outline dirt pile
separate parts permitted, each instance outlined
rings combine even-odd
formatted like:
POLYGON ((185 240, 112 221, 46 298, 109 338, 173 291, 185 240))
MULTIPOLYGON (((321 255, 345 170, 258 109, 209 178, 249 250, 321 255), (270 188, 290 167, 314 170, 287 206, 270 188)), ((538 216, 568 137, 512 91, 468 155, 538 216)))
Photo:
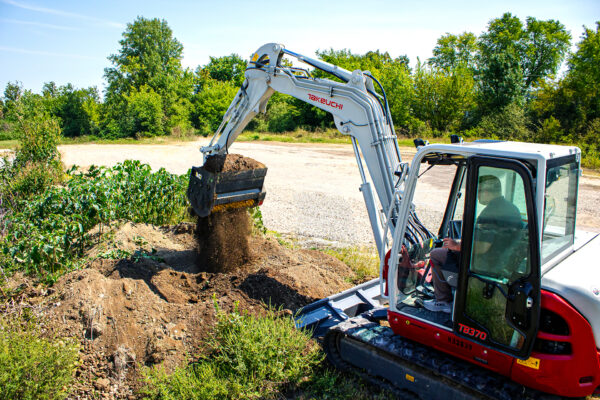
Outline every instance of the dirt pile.
POLYGON ((292 311, 315 300, 351 287, 344 279, 352 274, 347 266, 334 258, 319 252, 286 248, 272 238, 250 237, 251 260, 228 273, 205 272, 198 261, 194 224, 185 224, 161 229, 150 225, 126 223, 114 232, 110 243, 100 244, 87 252, 96 259, 85 269, 64 275, 49 291, 29 290, 27 302, 42 307, 48 329, 57 335, 76 337, 83 345, 82 357, 83 365, 78 370, 78 382, 72 394, 73 398, 133 398, 140 379, 140 367, 161 364, 169 370, 202 352, 204 340, 211 334, 215 316, 214 301, 226 312, 237 308, 259 316, 268 304, 292 311))
MULTIPOLYGON (((248 241, 251 228, 249 218, 245 208, 235 208, 213 213, 205 218, 198 218, 197 229, 200 263, 210 272, 228 272, 249 262, 251 258, 251 253, 248 241)), ((266 167, 264 164, 250 158, 238 154, 215 155, 207 159, 204 165, 205 169, 212 173, 231 172, 238 172, 266 167)))
POLYGON ((207 170, 210 172, 236 172, 254 169, 265 168, 265 165, 251 158, 243 156, 239 154, 227 154, 225 155, 216 155, 208 158, 203 166, 207 170))

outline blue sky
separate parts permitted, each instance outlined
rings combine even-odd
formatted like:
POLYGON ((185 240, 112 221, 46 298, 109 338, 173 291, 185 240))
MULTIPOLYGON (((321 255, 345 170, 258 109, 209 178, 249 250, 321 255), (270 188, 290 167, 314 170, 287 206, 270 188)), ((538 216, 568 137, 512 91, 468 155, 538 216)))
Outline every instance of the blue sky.
POLYGON ((445 33, 473 32, 478 35, 484 31, 490 20, 508 11, 524 20, 528 15, 542 20, 557 19, 571 32, 573 45, 579 40, 585 26, 595 29, 595 21, 600 20, 600 0, 495 1, 488 5, 486 1, 400 0, 343 1, 333 2, 305 0, 301 1, 252 1, 120 0, 91 1, 81 0, 0 0, 0 90, 2 94, 8 81, 20 81, 28 89, 39 93, 44 82, 55 81, 59 86, 70 82, 78 88, 93 86, 104 89, 103 69, 111 65, 106 57, 118 52, 121 36, 127 25, 139 16, 165 19, 184 48, 183 66, 193 68, 208 63, 210 56, 221 56, 236 53, 245 58, 265 42, 279 42, 291 50, 313 57, 317 49, 349 49, 356 54, 371 50, 387 51, 394 57, 406 54, 414 65, 418 57, 422 60, 429 58, 438 38, 445 33))

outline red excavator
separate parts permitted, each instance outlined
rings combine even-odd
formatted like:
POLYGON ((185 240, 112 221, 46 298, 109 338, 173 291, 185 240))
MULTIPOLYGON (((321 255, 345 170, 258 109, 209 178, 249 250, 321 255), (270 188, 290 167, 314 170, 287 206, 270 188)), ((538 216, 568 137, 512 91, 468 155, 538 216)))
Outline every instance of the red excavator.
MULTIPOLYGON (((296 317, 297 328, 309 329, 321 340, 330 361, 339 368, 351 370, 408 398, 463 398, 528 399, 587 396, 600 393, 600 269, 593 258, 600 252, 600 236, 575 230, 581 152, 577 147, 482 140, 466 143, 454 136, 451 144, 430 144, 416 139, 417 152, 410 165, 402 161, 384 89, 368 71, 351 71, 289 51, 279 44, 268 43, 253 53, 245 74, 245 80, 209 145, 201 149, 205 159, 225 153, 250 120, 259 112, 264 112, 269 98, 275 91, 287 94, 332 114, 336 127, 352 141, 362 182, 361 187, 380 259, 380 277, 302 308, 296 317), (418 219, 413 201, 422 183, 422 175, 436 167, 447 175, 448 200, 436 234, 418 219), (445 254, 454 261, 436 265, 432 260, 445 243, 454 243, 454 251, 445 254), (281 61, 284 55, 306 64, 308 68, 291 67, 281 61), (309 68, 325 71, 338 80, 315 78, 309 68), (443 291, 448 298, 440 308, 431 306, 443 291)), ((266 168, 254 172, 214 174, 194 166, 187 195, 197 214, 203 216, 228 206, 255 205, 264 199, 263 183, 266 168)))

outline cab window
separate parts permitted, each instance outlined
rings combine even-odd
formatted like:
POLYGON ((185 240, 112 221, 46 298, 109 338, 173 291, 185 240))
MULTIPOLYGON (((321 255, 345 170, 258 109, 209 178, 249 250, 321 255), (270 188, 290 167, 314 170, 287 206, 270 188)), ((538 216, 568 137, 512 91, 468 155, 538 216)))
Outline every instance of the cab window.
POLYGON ((547 166, 544 212, 542 243, 542 263, 547 261, 573 244, 575 228, 579 167, 574 157, 568 157, 564 160, 551 160, 552 164, 547 166))

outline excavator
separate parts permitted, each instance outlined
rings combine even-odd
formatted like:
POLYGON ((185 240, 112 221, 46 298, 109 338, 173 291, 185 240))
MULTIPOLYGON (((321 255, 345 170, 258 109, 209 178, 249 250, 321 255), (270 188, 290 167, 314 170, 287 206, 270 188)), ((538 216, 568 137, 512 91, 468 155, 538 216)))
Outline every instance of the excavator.
MULTIPOLYGON (((450 144, 432 144, 415 139, 417 151, 410 165, 402 160, 384 88, 369 71, 351 71, 294 52, 277 43, 267 43, 251 55, 243 83, 208 146, 200 148, 205 160, 224 155, 253 116, 265 110, 270 96, 276 92, 284 93, 330 113, 337 129, 351 140, 362 182, 360 186, 380 259, 380 277, 306 306, 295 315, 296 327, 309 330, 322 344, 329 361, 338 368, 352 371, 404 398, 443 399, 542 399, 590 396, 600 394, 600 269, 594 260, 600 252, 600 235, 575 230, 581 152, 577 147, 489 140, 466 142, 454 135, 450 144), (439 168, 447 175, 448 199, 436 234, 418 219, 414 199, 422 184, 422 176, 431 168, 439 168), (441 270, 453 298, 450 310, 435 312, 423 306, 435 293, 431 255, 447 237, 461 244, 454 270, 441 270), (499 183, 498 191, 517 216, 511 225, 483 223, 486 207, 484 182, 491 176, 499 183), (480 242, 491 235, 493 257, 481 255, 480 242), (330 74, 331 80, 312 76, 316 69, 330 74), (294 62, 281 62, 284 56, 294 62)), ((265 196, 263 185, 266 170, 216 173, 193 167, 187 197, 198 215, 205 216, 231 206, 251 206, 261 203, 265 196)))

